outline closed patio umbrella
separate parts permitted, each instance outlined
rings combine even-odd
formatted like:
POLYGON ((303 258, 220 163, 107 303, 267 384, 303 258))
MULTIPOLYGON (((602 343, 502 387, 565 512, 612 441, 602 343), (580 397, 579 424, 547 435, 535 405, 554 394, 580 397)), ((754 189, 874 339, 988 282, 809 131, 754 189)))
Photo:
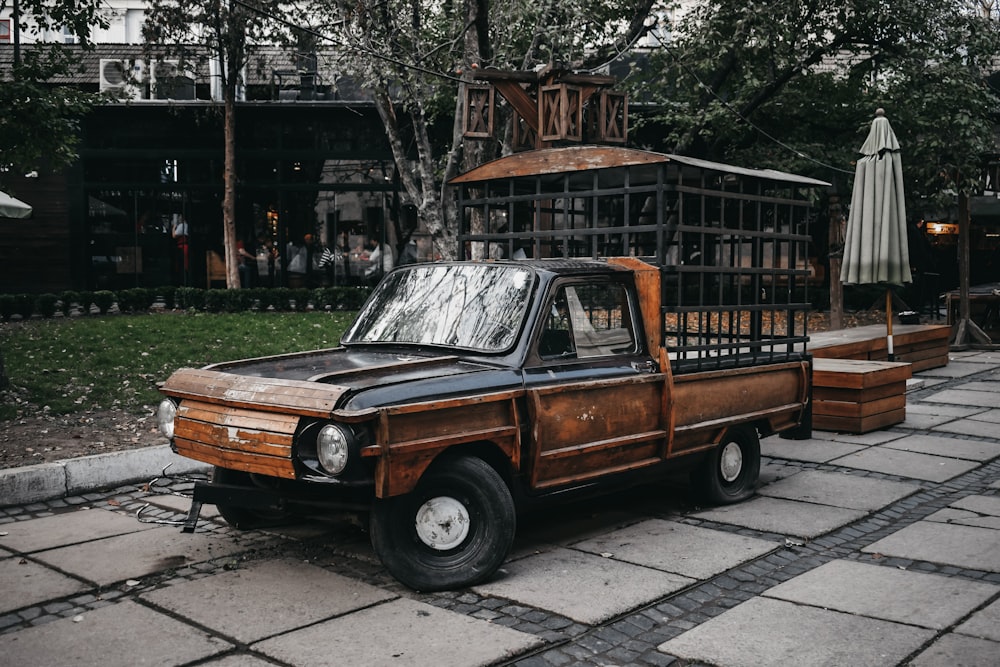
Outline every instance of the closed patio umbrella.
POLYGON ((31 206, 11 196, 4 192, 0 191, 0 217, 5 218, 23 219, 31 216, 32 210, 31 206))
POLYGON ((841 283, 849 285, 886 285, 887 346, 889 359, 894 360, 892 333, 892 286, 912 282, 909 262, 903 182, 899 143, 883 110, 878 108, 867 138, 860 150, 862 156, 857 162, 843 253, 841 283))

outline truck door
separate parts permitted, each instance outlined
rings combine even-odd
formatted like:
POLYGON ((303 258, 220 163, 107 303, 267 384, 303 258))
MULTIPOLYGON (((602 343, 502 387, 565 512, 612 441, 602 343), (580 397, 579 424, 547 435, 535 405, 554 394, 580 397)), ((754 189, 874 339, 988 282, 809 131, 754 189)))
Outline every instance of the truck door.
POLYGON ((533 350, 525 366, 525 384, 532 430, 528 455, 532 488, 542 488, 577 483, 596 477, 643 467, 663 460, 666 444, 665 379, 646 350, 639 321, 639 312, 626 285, 611 279, 566 280, 554 286, 533 342, 533 350))

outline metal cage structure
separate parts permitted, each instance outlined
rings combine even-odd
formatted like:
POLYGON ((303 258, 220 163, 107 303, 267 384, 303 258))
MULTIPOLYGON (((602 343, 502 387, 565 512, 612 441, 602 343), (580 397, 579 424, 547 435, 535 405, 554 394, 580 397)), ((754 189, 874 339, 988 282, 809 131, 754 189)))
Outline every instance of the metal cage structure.
POLYGON ((459 243, 463 258, 605 258, 632 256, 660 269, 661 340, 667 349, 674 373, 748 366, 799 359, 806 355, 808 301, 807 297, 810 191, 829 183, 779 171, 750 169, 681 156, 605 146, 573 146, 524 152, 491 161, 449 181, 458 188, 460 219, 459 243))

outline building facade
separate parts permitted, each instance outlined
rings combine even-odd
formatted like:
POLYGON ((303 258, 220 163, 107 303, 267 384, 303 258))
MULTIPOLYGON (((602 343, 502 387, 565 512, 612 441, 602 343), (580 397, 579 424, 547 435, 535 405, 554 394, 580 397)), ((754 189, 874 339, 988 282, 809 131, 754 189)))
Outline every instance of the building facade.
MULTIPOLYGON (((23 221, 1 220, 0 292, 51 292, 167 285, 223 286, 225 273, 213 268, 213 254, 221 260, 224 147, 223 107, 210 62, 198 71, 179 71, 133 44, 137 10, 126 1, 95 51, 79 51, 81 67, 69 77, 51 83, 95 91, 118 90, 123 100, 94 109, 82 123, 78 162, 67 170, 5 176, 8 188, 35 208, 33 218, 23 221)), ((421 257, 432 255, 425 237, 415 233, 416 217, 401 195, 392 155, 376 110, 363 91, 331 73, 321 56, 305 58, 271 47, 259 50, 236 108, 236 231, 244 249, 259 259, 245 260, 241 272, 244 285, 354 284, 367 281, 364 247, 373 238, 397 255, 408 239, 418 240, 421 257), (314 266, 324 246, 337 256, 332 266, 314 266), (308 264, 306 272, 295 258, 301 253, 308 264)), ((0 43, 0 69, 13 63, 12 45, 0 43)))

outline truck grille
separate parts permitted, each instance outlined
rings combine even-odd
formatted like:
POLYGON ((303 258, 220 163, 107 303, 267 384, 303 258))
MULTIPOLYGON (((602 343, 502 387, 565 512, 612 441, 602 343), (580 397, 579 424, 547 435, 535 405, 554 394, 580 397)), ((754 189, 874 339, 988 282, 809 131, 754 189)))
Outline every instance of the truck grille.
POLYGON ((292 457, 292 444, 299 417, 225 406, 185 399, 180 405, 175 420, 175 445, 179 454, 220 467, 282 478, 296 478, 292 457))

